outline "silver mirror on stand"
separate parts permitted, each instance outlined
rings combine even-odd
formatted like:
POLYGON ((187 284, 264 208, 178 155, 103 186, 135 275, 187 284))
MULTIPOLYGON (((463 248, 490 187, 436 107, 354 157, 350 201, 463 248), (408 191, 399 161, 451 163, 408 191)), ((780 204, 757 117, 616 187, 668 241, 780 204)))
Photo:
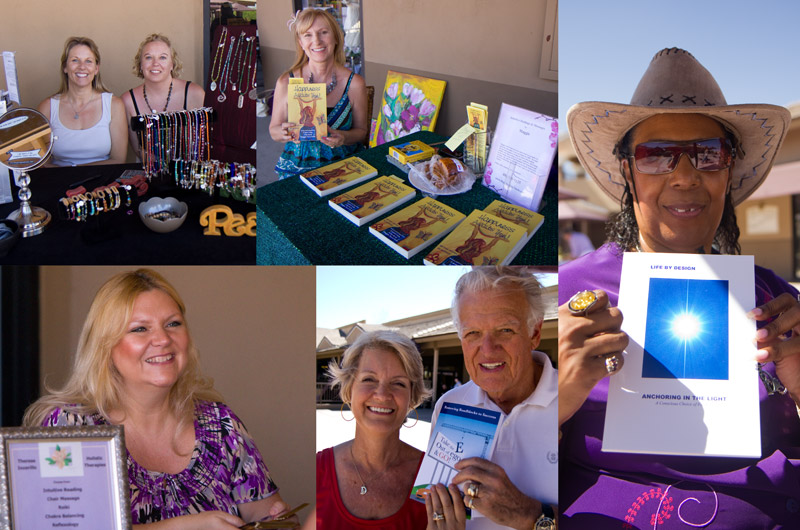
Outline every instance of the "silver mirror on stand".
POLYGON ((49 156, 53 145, 53 134, 48 120, 38 111, 28 108, 19 108, 9 111, 0 118, 0 163, 11 170, 20 171, 18 196, 20 200, 20 207, 7 217, 15 221, 20 227, 23 237, 30 237, 40 234, 51 219, 51 214, 45 209, 31 205, 30 177, 28 172, 44 164, 49 156))

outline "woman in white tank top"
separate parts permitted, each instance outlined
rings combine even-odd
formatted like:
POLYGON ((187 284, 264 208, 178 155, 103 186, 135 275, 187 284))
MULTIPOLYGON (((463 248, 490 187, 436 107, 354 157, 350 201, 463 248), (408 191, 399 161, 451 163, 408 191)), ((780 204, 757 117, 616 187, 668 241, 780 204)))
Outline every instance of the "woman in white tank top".
POLYGON ((49 165, 60 166, 71 166, 93 164, 109 164, 124 163, 127 157, 126 126, 125 108, 120 98, 114 96, 103 87, 99 72, 100 56, 96 44, 88 37, 71 37, 66 41, 61 60, 62 75, 60 90, 37 107, 51 122, 55 140, 49 165))

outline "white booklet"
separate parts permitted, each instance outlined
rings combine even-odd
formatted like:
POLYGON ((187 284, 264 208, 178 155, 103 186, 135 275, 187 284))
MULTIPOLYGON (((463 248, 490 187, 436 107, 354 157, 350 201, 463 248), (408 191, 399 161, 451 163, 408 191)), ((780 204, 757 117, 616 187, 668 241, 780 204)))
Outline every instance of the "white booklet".
POLYGON ((603 451, 659 454, 761 457, 758 386, 759 381, 754 358, 756 323, 745 315, 754 307, 754 262, 752 256, 644 253, 625 253, 623 261, 618 305, 624 317, 622 328, 630 337, 621 372, 610 377, 603 441, 603 451))
MULTIPOLYGON (((461 460, 472 457, 490 459, 494 449, 496 432, 501 414, 499 412, 457 403, 445 402, 442 406, 435 426, 430 436, 428 449, 415 479, 410 497, 419 502, 423 502, 432 485, 440 483, 448 485, 452 482, 452 478, 458 473, 454 466, 461 460)), ((470 515, 468 510, 468 518, 481 515, 474 509, 470 515)))
POLYGON ((496 128, 492 140, 483 179, 484 185, 496 192, 510 202, 536 212, 538 211, 557 148, 558 123, 555 118, 529 110, 503 103, 499 114, 496 128))

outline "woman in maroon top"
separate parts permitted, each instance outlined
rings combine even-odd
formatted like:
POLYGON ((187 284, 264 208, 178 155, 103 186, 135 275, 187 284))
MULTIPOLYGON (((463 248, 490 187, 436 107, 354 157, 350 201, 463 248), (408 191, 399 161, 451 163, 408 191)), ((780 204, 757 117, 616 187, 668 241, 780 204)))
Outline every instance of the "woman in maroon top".
POLYGON ((560 528, 678 528, 697 527, 726 529, 800 528, 800 426, 796 406, 800 399, 800 340, 783 336, 800 330, 800 310, 795 289, 766 269, 755 267, 757 307, 749 313, 759 324, 756 357, 764 386, 760 388, 762 459, 637 455, 601 451, 609 378, 622 370, 628 337, 621 329, 623 316, 616 307, 623 252, 740 253, 734 207, 752 194, 768 174, 789 124, 789 112, 782 107, 758 104, 728 105, 712 75, 687 51, 672 48, 657 53, 636 89, 630 105, 596 102, 579 103, 570 109, 567 119, 574 147, 583 166, 605 192, 621 202, 621 212, 608 224, 609 243, 559 269, 559 419, 563 435, 560 445, 560 528), (568 300, 578 292, 597 300, 583 314, 569 311, 568 300))

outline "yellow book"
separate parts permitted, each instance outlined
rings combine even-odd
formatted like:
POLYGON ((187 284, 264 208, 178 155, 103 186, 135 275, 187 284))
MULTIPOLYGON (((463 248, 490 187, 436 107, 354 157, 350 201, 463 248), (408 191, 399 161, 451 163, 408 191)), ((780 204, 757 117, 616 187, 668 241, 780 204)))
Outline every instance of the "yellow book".
POLYGON ((399 206, 412 199, 415 195, 415 189, 403 183, 403 180, 395 176, 381 176, 329 200, 329 205, 357 225, 361 226, 375 218, 399 206))
POLYGON ((428 196, 372 225, 369 229, 372 234, 406 258, 410 258, 439 240, 451 231, 464 219, 465 215, 428 196))
POLYGON ((526 208, 508 203, 500 200, 495 200, 483 210, 488 213, 512 222, 525 228, 527 232, 526 237, 526 243, 540 227, 544 220, 543 216, 526 208))
POLYGON ((296 124, 290 131, 294 140, 305 141, 317 141, 327 135, 326 85, 322 83, 288 84, 288 122, 296 124))
POLYGON ((475 210, 462 222, 438 245, 425 257, 424 264, 429 265, 505 265, 511 262, 525 243, 526 229, 515 224, 480 210, 475 210))
POLYGON ((488 111, 484 108, 479 108, 471 104, 466 107, 468 117, 468 121, 476 130, 485 131, 487 127, 488 111))
POLYGON ((321 197, 333 193, 377 175, 377 170, 358 157, 350 157, 302 174, 299 179, 321 197))
POLYGON ((399 144, 389 148, 389 155, 404 165, 413 162, 430 159, 435 153, 434 148, 418 140, 399 144))

